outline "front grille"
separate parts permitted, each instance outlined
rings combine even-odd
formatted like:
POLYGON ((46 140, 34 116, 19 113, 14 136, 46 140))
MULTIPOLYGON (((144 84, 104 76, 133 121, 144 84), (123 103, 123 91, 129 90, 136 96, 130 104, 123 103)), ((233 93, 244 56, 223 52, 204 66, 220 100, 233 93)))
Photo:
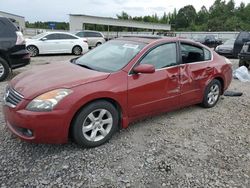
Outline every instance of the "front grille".
POLYGON ((22 101, 23 97, 23 96, 13 89, 9 87, 6 90, 4 97, 4 100, 5 104, 13 108, 14 108, 22 101))

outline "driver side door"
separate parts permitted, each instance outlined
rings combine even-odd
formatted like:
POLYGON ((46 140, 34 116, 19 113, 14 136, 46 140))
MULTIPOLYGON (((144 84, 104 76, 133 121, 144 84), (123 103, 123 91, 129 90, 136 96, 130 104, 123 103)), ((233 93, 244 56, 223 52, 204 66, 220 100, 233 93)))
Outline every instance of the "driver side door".
POLYGON ((143 117, 143 116, 157 113, 174 109, 179 107, 180 84, 179 81, 180 70, 177 61, 177 47, 176 43, 165 43, 167 44, 162 44, 150 50, 146 54, 139 62, 136 66, 139 64, 152 64, 156 69, 154 73, 147 74, 135 73, 131 72, 128 77, 128 113, 131 118, 143 117))
POLYGON ((58 38, 58 34, 54 33, 55 34, 49 34, 45 36, 41 39, 40 40, 39 48, 42 54, 43 53, 56 53, 60 52, 61 47, 60 46, 60 40, 58 38))

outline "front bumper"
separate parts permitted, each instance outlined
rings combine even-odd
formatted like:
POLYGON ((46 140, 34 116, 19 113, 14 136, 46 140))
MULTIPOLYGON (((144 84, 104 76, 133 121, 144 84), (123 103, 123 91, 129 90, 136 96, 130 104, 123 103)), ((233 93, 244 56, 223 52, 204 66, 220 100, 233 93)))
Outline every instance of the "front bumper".
POLYGON ((7 126, 10 131, 21 139, 27 141, 36 143, 57 144, 62 144, 68 142, 68 131, 70 123, 67 118, 67 112, 62 110, 53 111, 49 112, 34 112, 28 111, 24 109, 20 110, 16 110, 8 106, 4 105, 3 108, 3 112, 7 126))

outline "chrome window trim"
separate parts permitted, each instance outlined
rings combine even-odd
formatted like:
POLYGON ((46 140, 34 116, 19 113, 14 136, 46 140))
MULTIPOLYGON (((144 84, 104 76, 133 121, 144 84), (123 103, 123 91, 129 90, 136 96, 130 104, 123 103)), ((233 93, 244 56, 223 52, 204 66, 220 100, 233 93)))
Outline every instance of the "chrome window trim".
MULTIPOLYGON (((162 70, 165 70, 171 68, 182 66, 188 64, 193 64, 208 63, 212 62, 214 59, 214 55, 212 50, 208 48, 200 46, 201 48, 206 49, 210 52, 211 55, 211 59, 210 60, 206 60, 197 62, 185 63, 186 64, 182 63, 180 65, 178 62, 177 65, 175 65, 159 69, 156 69, 155 72, 162 70)), ((141 59, 144 55, 148 55, 144 53, 145 54, 142 54, 131 68, 128 72, 128 76, 130 76, 135 75, 131 73, 132 71, 132 70, 141 59)), ((158 46, 170 43, 176 43, 177 46, 177 42, 181 42, 182 41, 178 41, 174 42, 168 42, 160 44, 154 48, 157 48, 158 46)), ((137 73, 137 75, 139 75, 142 73, 137 73)), ((190 45, 192 45, 191 43, 190 45)), ((193 46, 195 46, 194 44, 193 46)))

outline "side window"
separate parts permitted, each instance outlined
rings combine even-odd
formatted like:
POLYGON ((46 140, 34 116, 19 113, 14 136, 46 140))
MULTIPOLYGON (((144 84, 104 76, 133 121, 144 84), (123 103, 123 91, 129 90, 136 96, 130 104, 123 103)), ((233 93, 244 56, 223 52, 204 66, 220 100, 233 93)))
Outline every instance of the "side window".
POLYGON ((208 50, 204 48, 204 60, 206 61, 211 60, 211 52, 208 50))
POLYGON ((204 55, 204 51, 202 47, 192 46, 194 45, 188 44, 183 44, 182 42, 181 46, 181 50, 182 60, 183 63, 190 63, 203 61, 205 60, 204 55))
POLYGON ((57 34, 50 34, 46 36, 43 38, 47 38, 47 40, 57 40, 58 38, 57 34))
POLYGON ((91 32, 84 32, 84 37, 92 37, 91 34, 91 32))
POLYGON ((66 34, 58 34, 58 38, 62 40, 73 39, 78 39, 76 37, 66 34))
POLYGON ((93 33, 94 37, 101 37, 103 36, 99 33, 93 33))
POLYGON ((156 69, 159 69, 175 65, 177 64, 176 44, 177 43, 169 43, 157 47, 151 51, 142 59, 141 64, 150 64, 154 65, 156 69))
POLYGON ((85 32, 85 37, 102 37, 100 33, 94 32, 85 32))
POLYGON ((80 37, 84 37, 84 32, 80 32, 76 33, 76 36, 80 37))

